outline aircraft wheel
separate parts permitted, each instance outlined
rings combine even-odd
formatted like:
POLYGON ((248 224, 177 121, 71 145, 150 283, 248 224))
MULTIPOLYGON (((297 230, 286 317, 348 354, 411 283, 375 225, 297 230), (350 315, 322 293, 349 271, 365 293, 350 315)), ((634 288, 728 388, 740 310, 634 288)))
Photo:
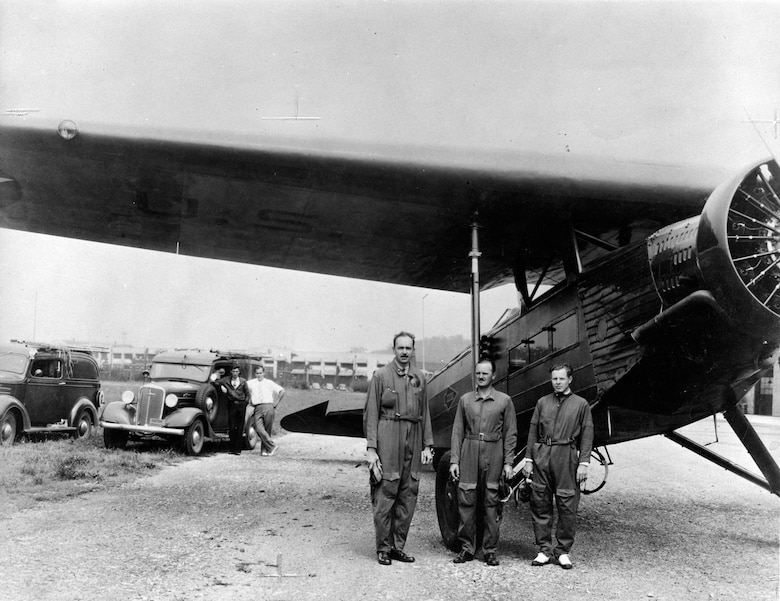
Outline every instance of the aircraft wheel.
POLYGON ((607 461, 602 453, 596 449, 592 450, 587 479, 580 485, 580 491, 584 494, 591 494, 596 492, 602 488, 606 482, 608 470, 607 461))
POLYGON ((205 429, 203 423, 200 419, 196 419, 185 431, 184 438, 182 445, 184 452, 188 455, 199 455, 203 448, 205 436, 205 429))
POLYGON ((439 526, 443 541, 446 547, 452 551, 456 552, 460 550, 460 542, 457 535, 459 523, 457 492, 457 483, 452 481, 449 472, 451 451, 447 451, 441 458, 436 473, 436 488, 435 492, 436 502, 436 509, 439 526))
POLYGON ((210 423, 213 423, 216 418, 218 409, 218 394, 214 386, 210 383, 206 383, 199 388, 196 394, 196 403, 205 413, 210 423))
POLYGON ((74 437, 79 440, 82 439, 86 440, 91 437, 93 430, 93 421, 90 412, 86 409, 82 409, 76 421, 76 430, 74 437))
POLYGON ((104 436, 104 446, 108 449, 125 449, 129 436, 128 432, 120 430, 108 429, 104 428, 103 432, 104 436))
POLYGON ((17 430, 18 426, 15 412, 8 410, 0 420, 0 445, 10 446, 14 444, 17 436, 17 430))

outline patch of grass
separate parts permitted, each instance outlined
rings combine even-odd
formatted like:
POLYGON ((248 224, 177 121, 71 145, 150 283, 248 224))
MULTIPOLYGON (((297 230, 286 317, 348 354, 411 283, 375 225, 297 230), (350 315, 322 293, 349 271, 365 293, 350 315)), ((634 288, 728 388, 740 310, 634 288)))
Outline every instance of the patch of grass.
POLYGON ((135 450, 106 450, 103 445, 101 428, 96 428, 91 438, 87 440, 77 440, 59 437, 39 440, 33 442, 24 440, 12 446, 0 446, 0 492, 15 504, 26 505, 31 500, 58 500, 109 486, 117 486, 141 476, 153 473, 165 466, 174 464, 187 459, 174 450, 165 448, 139 452, 135 450))

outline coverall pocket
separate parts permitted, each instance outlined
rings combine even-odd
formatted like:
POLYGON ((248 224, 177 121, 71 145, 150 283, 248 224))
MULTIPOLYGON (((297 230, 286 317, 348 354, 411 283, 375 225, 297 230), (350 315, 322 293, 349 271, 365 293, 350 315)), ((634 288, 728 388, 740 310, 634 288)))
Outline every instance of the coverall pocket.
POLYGON ((575 494, 575 490, 571 489, 557 489, 556 492, 556 496, 560 497, 561 498, 566 498, 573 497, 575 494))
POLYGON ((395 408, 398 395, 397 391, 391 389, 387 389, 382 392, 381 398, 381 406, 384 408, 395 408))

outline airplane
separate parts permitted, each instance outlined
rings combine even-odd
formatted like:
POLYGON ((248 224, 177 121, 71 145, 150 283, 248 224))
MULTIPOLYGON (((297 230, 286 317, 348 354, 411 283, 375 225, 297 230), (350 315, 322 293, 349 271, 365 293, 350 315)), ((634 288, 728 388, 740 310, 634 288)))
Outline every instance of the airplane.
MULTIPOLYGON (((5 3, 0 40, 0 99, 8 106, 38 106, 38 112, 0 123, 0 227, 233 261, 473 294, 472 345, 429 379, 428 388, 437 455, 437 510, 445 542, 453 537, 453 496, 445 471, 455 400, 472 386, 473 359, 484 350, 497 358, 497 387, 513 396, 523 442, 535 400, 547 391, 549 365, 565 360, 574 366, 575 390, 592 404, 598 447, 661 434, 721 466, 780 495, 780 469, 736 403, 777 361, 780 347, 780 170, 761 122, 775 103, 780 67, 772 6, 760 3, 620 3, 275 3, 224 4, 204 1, 195 8, 107 3, 98 11, 75 4, 5 3), (683 425, 723 412, 763 474, 756 475, 677 433, 683 425), (521 302, 509 317, 484 333, 480 327, 479 291, 513 281, 521 302), (319 120, 266 120, 256 110, 284 112, 272 103, 292 88, 302 91, 319 120)), ((287 417, 282 424, 288 430, 362 437, 360 412, 331 412, 321 405, 287 417)))

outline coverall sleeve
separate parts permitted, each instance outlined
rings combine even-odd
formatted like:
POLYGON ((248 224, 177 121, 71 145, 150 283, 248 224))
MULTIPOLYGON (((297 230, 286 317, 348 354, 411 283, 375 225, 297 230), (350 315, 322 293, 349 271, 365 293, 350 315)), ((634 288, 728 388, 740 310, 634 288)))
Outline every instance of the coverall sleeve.
POLYGON ((454 420, 451 438, 451 451, 450 464, 460 464, 460 454, 464 435, 463 412, 463 397, 461 397, 458 403, 454 420))
POLYGON ((511 400, 507 399, 506 405, 504 409, 503 423, 504 461, 504 465, 513 465, 514 456, 517 440, 517 421, 514 406, 511 400))
POLYGON ((582 420, 581 427, 582 431, 579 448, 580 453, 579 457, 581 462, 589 462, 594 438, 594 427, 592 417, 591 407, 586 402, 582 415, 582 420))
POLYGON ((532 450, 537 441, 538 425, 540 417, 540 405, 537 401, 530 423, 525 454, 525 458, 532 459, 532 450))
POLYGON ((434 442, 433 439, 432 428, 428 401, 427 384, 424 389, 423 398, 424 396, 423 415, 423 447, 433 447, 434 442))
POLYGON ((366 402, 364 409, 364 431, 367 443, 367 448, 377 449, 377 437, 379 414, 379 401, 381 394, 381 379, 375 374, 370 382, 367 393, 366 402))

